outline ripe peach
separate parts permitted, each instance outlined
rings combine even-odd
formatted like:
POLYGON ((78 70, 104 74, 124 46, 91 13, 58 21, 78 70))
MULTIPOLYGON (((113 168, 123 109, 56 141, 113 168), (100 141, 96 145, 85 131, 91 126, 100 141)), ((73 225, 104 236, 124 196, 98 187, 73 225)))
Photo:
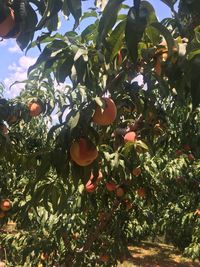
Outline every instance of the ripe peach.
POLYGON ((195 212, 195 216, 196 214, 199 218, 200 216, 200 209, 197 209, 195 212))
POLYGON ((111 98, 107 98, 105 97, 101 99, 105 102, 105 107, 103 111, 101 110, 100 106, 97 106, 94 114, 92 119, 96 124, 104 126, 109 125, 115 120, 117 114, 117 110, 116 106, 114 102, 111 98))
POLYGON ((110 192, 115 191, 117 186, 115 182, 106 182, 106 189, 110 192))
POLYGON ((146 195, 145 189, 143 188, 139 188, 137 191, 138 196, 142 198, 144 198, 146 195))
POLYGON ((81 166, 87 166, 91 164, 97 157, 98 156, 98 152, 96 146, 84 138, 80 138, 71 145, 70 149, 70 153, 72 160, 81 166))
POLYGON ((183 145, 183 149, 186 151, 190 151, 191 149, 191 148, 188 144, 184 144, 186 145, 183 145))
POLYGON ((128 210, 132 209, 133 205, 130 201, 129 199, 125 199, 124 202, 124 203, 126 206, 127 210, 128 210))
POLYGON ((77 240, 79 237, 79 233, 77 232, 72 234, 72 239, 77 240))
POLYGON ((116 196, 119 197, 123 197, 125 193, 123 188, 122 187, 118 187, 116 190, 116 196))
POLYGON ((86 185, 85 188, 86 191, 90 193, 94 192, 96 190, 97 186, 97 184, 96 183, 92 183, 92 182, 93 181, 89 180, 86 185))
POLYGON ((1 37, 5 38, 9 32, 11 32, 15 25, 15 19, 14 12, 10 7, 10 14, 8 14, 8 15, 3 22, 0 23, 0 37, 1 37))
POLYGON ((142 172, 140 167, 135 167, 137 168, 133 169, 132 174, 137 177, 142 173, 140 172, 142 172))
POLYGON ((105 263, 107 263, 109 261, 109 257, 106 253, 105 255, 101 255, 100 258, 101 261, 105 263))
POLYGON ((40 256, 40 259, 43 261, 47 260, 48 256, 48 254, 44 252, 42 252, 40 256))
POLYGON ((156 56, 155 69, 155 73, 159 76, 161 75, 162 71, 162 65, 161 67, 162 62, 166 61, 168 57, 168 55, 167 51, 163 50, 163 53, 156 56))
POLYGON ((124 137, 124 141, 125 143, 129 142, 133 142, 136 141, 137 137, 136 133, 132 131, 127 133, 126 134, 124 137))
POLYGON ((177 156, 179 156, 183 154, 183 151, 182 150, 178 150, 175 152, 177 156))
MULTIPOLYGON (((160 48, 159 50, 158 48, 155 54, 155 67, 154 69, 156 74, 159 76, 162 74, 162 62, 165 62, 168 58, 168 50, 166 42, 163 42, 159 44, 164 47, 160 48)), ((176 57, 172 57, 170 61, 174 64, 177 62, 177 57, 175 56, 176 57)), ((176 53, 177 51, 177 49, 175 45, 173 48, 173 52, 176 53)))
POLYGON ((31 117, 35 117, 39 116, 42 111, 42 107, 40 103, 36 102, 30 102, 28 106, 30 114, 31 117))
POLYGON ((6 267, 6 264, 2 261, 0 261, 0 267, 6 267))
POLYGON ((12 208, 12 204, 10 200, 8 199, 2 199, 0 203, 0 207, 2 211, 7 211, 11 209, 12 208))
POLYGON ((194 155, 190 153, 189 155, 188 153, 188 158, 191 162, 192 161, 195 159, 194 155))

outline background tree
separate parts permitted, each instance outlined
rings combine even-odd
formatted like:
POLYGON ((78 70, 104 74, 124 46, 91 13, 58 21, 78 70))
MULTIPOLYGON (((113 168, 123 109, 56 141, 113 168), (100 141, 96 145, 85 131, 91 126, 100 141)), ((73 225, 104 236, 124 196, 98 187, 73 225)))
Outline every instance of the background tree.
POLYGON ((193 7, 198 1, 180 1, 178 13, 174 7, 176 1, 163 1, 172 9, 173 17, 158 21, 153 6, 147 1, 134 1, 133 6, 125 5, 123 0, 95 1, 104 9, 92 8, 82 14, 82 1, 47 1, 19 1, 20 7, 13 0, 6 5, 16 18, 21 8, 25 15, 18 21, 20 30, 16 40, 22 49, 28 49, 37 46, 41 52, 36 63, 28 70, 28 80, 19 97, 8 101, 2 98, 0 103, 1 129, 1 178, 0 182, 1 210, 0 222, 3 227, 10 219, 16 222, 16 231, 8 233, 5 229, 0 237, 2 246, 6 251, 6 260, 9 266, 22 266, 25 262, 34 266, 94 266, 94 264, 113 266, 130 256, 127 247, 129 243, 151 237, 165 235, 167 241, 172 243, 194 259, 198 259, 200 255, 199 236, 200 213, 199 200, 200 171, 199 150, 200 141, 199 82, 198 70, 199 66, 199 22, 195 21, 195 27, 186 27, 184 14, 186 6, 191 13, 186 19, 193 23, 193 7), (57 32, 59 17, 62 13, 68 17, 71 13, 75 20, 74 31, 69 30, 63 35, 57 32), (87 17, 94 19, 80 34, 75 29, 87 17), (12 203, 12 207, 5 211, 2 206, 8 198, 12 203), (58 115, 58 123, 51 126, 51 113, 58 115), (137 78, 139 74, 143 75, 143 85, 138 85, 137 78), (48 32, 40 32, 37 38, 33 40, 34 32, 42 29, 48 32), (58 84, 62 84, 61 90, 58 84))

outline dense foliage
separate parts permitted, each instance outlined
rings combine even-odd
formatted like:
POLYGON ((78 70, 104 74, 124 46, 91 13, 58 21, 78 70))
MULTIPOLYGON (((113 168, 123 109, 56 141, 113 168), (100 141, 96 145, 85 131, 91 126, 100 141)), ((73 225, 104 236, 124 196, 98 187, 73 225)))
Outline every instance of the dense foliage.
POLYGON ((200 259, 200 106, 200 48, 200 19, 196 11, 200 8, 198 0, 180 0, 177 12, 174 6, 177 1, 162 0, 172 11, 172 18, 167 18, 159 22, 152 5, 147 1, 125 1, 121 0, 95 1, 91 8, 83 12, 81 0, 51 0, 41 1, 19 1, 20 7, 13 1, 6 2, 5 11, 8 7, 19 13, 17 42, 22 49, 36 47, 40 48, 40 55, 34 65, 28 70, 28 79, 18 98, 8 100, 0 99, 1 130, 0 135, 0 169, 1 173, 0 184, 1 209, 0 214, 1 233, 0 238, 1 246, 0 257, 7 262, 7 266, 24 266, 24 263, 35 266, 116 266, 117 261, 123 261, 129 257, 128 244, 149 238, 164 236, 166 241, 174 244, 186 255, 195 259, 200 259), (61 14, 75 19, 74 30, 68 29, 63 35, 57 31, 61 14), (16 228, 9 232, 8 223, 16 222, 16 228), (34 40, 34 32, 42 30, 34 40), (85 29, 76 31, 78 25, 85 29), (56 114, 58 122, 52 121, 56 114), (100 118, 102 114, 106 114, 104 118, 100 118))

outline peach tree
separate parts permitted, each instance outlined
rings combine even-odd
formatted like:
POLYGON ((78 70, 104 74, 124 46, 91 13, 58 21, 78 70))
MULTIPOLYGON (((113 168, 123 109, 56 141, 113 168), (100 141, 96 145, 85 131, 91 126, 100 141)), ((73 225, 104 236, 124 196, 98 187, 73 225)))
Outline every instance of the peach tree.
POLYGON ((37 47, 41 52, 35 64, 29 68, 27 80, 19 96, 12 100, 0 99, 1 134, 0 132, 1 157, 0 202, 1 246, 0 257, 10 266, 22 266, 26 263, 32 266, 113 266, 131 257, 127 245, 144 239, 165 236, 165 240, 172 243, 193 259, 199 259, 200 255, 199 237, 200 225, 200 163, 199 159, 200 131, 200 119, 199 34, 200 24, 198 0, 181 0, 176 8, 177 1, 162 0, 172 12, 172 17, 159 21, 152 5, 147 1, 125 1, 121 0, 97 1, 87 9, 83 7, 85 3, 79 0, 14 1, 2 1, 5 11, 0 28, 5 26, 5 18, 12 17, 14 21, 6 30, 2 28, 2 38, 14 37, 21 48, 29 50, 37 47), (75 19, 73 29, 65 28, 62 15, 75 19), (60 18, 62 22, 65 32, 58 31, 60 18), (8 226, 13 220, 16 229, 9 230, 8 226))

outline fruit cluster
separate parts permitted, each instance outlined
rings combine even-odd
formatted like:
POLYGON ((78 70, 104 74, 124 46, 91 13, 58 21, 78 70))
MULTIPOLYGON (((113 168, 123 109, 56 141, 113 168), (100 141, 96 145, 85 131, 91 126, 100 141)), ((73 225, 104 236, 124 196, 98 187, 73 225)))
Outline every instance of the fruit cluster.
POLYGON ((27 117, 27 109, 28 111, 28 117, 31 118, 39 116, 44 110, 43 104, 41 100, 35 100, 31 101, 26 105, 23 108, 23 106, 15 112, 11 106, 10 107, 6 100, 2 99, 1 98, 1 103, 3 100, 6 103, 2 104, 0 103, 1 106, 3 111, 4 111, 4 115, 0 124, 0 131, 4 136, 8 134, 8 130, 7 125, 2 122, 5 121, 8 125, 12 125, 16 123, 23 117, 22 113, 24 113, 27 117))
POLYGON ((8 211, 12 208, 12 204, 10 200, 8 199, 1 199, 0 204, 0 219, 4 218, 5 217, 6 217, 8 211))

